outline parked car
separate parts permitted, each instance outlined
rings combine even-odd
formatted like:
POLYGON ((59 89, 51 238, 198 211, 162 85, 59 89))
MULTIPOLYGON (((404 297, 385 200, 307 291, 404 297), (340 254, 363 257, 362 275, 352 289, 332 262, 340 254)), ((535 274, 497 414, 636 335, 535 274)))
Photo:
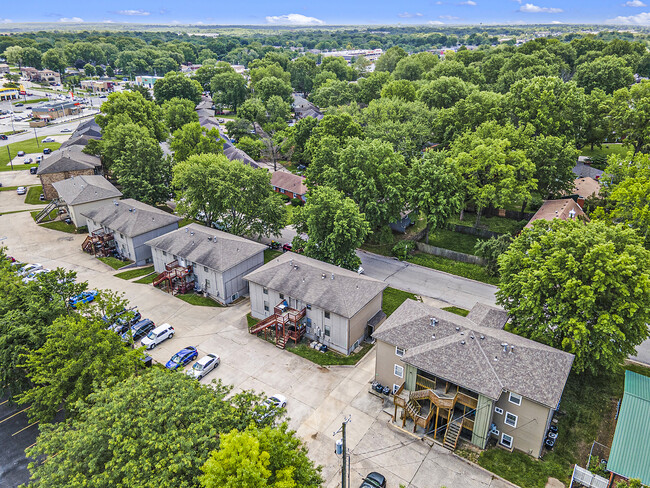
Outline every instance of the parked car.
POLYGON ((38 167, 31 167, 29 171, 30 171, 30 174, 35 175, 37 174, 38 167))
POLYGON ((25 105, 22 103, 18 103, 14 105, 17 107, 21 107, 25 105))
POLYGON ((69 299, 69 303, 72 308, 76 309, 77 305, 83 303, 89 303, 93 301, 96 297, 98 293, 96 290, 89 290, 81 293, 69 299))
POLYGON ((29 274, 29 273, 38 269, 42 269, 44 267, 43 266, 37 263, 33 263, 35 264, 28 264, 19 269, 18 274, 22 276, 25 276, 29 274))
POLYGON ((359 488, 386 488, 386 478, 378 472, 370 472, 364 479, 359 488))
POLYGON ((49 137, 46 138, 41 141, 44 143, 56 142, 55 141, 53 138, 49 137))
MULTIPOLYGON (((130 328, 132 338, 134 342, 138 341, 144 337, 155 328, 155 324, 152 320, 148 319, 142 319, 133 324, 130 328)), ((122 335, 122 339, 125 341, 129 341, 129 332, 127 329, 122 335)))
POLYGON ((72 129, 68 128, 64 128, 62 129, 61 130, 62 133, 72 132, 72 129))
POLYGON ((23 157, 25 156, 25 152, 21 150, 22 151, 18 151, 17 154, 18 157, 23 157))
POLYGON ((276 394, 264 400, 263 404, 267 407, 283 408, 287 405, 286 397, 280 394, 276 394))
POLYGON ((22 186, 21 186, 16 189, 18 195, 24 195, 28 192, 27 191, 26 187, 22 186))
POLYGON ((199 380, 206 376, 210 372, 217 367, 220 363, 220 359, 218 355, 214 354, 209 354, 198 360, 187 372, 187 375, 191 376, 199 380))
POLYGON ((36 280, 38 276, 44 273, 48 273, 51 271, 50 270, 46 268, 42 268, 33 271, 23 278, 22 280, 24 283, 28 283, 36 280))
POLYGON ((283 251, 286 252, 291 251, 292 249, 292 245, 288 243, 285 243, 282 247, 283 251))
POLYGON ((174 336, 174 328, 169 324, 165 323, 149 332, 146 337, 142 339, 141 343, 147 350, 155 348, 157 345, 170 338, 174 336))
POLYGON ((33 158, 25 158, 23 162, 25 163, 23 164, 29 164, 33 163, 33 158))
POLYGON ((172 356, 172 358, 167 362, 165 366, 167 369, 174 370, 181 368, 187 364, 198 356, 198 352, 195 347, 191 346, 187 346, 172 356))
POLYGON ((4 134, 0 134, 0 140, 8 140, 8 136, 4 134))
POLYGON ((43 154, 47 155, 51 153, 53 151, 49 148, 45 148, 43 151, 43 154))
POLYGON ((118 335, 122 335, 126 333, 134 324, 138 323, 141 319, 141 314, 137 311, 125 310, 119 314, 119 315, 110 327, 110 329, 117 333, 118 335))
POLYGON ((63 219, 64 223, 68 224, 68 225, 72 224, 72 221, 70 217, 67 217, 63 219))

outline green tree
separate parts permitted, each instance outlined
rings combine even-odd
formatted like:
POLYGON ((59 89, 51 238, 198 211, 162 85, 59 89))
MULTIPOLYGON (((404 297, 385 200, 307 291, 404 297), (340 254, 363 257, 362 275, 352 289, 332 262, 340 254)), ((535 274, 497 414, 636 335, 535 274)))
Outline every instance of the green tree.
POLYGON ((624 59, 614 56, 601 56, 590 62, 582 64, 577 68, 574 79, 578 87, 582 87, 588 93, 597 88, 602 89, 605 93, 610 94, 619 89, 628 87, 634 83, 634 71, 629 67, 624 59))
POLYGON ((45 67, 52 70, 60 73, 64 73, 67 65, 65 53, 63 49, 59 48, 53 48, 46 51, 42 56, 42 62, 45 67))
POLYGON ((324 57, 319 68, 321 72, 331 72, 335 74, 338 80, 343 81, 353 81, 353 71, 349 68, 345 59, 339 56, 327 56, 329 57, 324 57))
POLYGON ((600 88, 595 88, 585 98, 585 117, 579 141, 584 144, 589 144, 592 151, 597 144, 599 148, 611 132, 609 112, 611 108, 611 97, 607 95, 600 88))
POLYGON ((423 65, 415 56, 407 56, 399 61, 393 71, 393 77, 397 80, 404 80, 415 81, 421 78, 425 70, 423 65))
POLYGON ((459 101, 467 97, 476 88, 472 85, 465 82, 459 78, 455 78, 443 76, 427 83, 418 90, 418 99, 426 103, 429 108, 448 108, 452 107, 459 101))
POLYGON ((37 69, 42 69, 42 53, 37 49, 33 47, 27 47, 23 49, 22 56, 22 61, 25 66, 29 66, 33 67, 37 69))
POLYGON ((390 82, 383 87, 381 93, 381 98, 397 98, 409 102, 416 100, 416 90, 414 84, 407 80, 396 80, 390 82))
POLYGON ((102 104, 101 109, 101 113, 95 117, 96 122, 102 129, 106 129, 108 125, 118 120, 122 123, 128 123, 128 118, 132 122, 147 128, 152 136, 159 141, 163 141, 167 138, 168 132, 164 122, 162 109, 154 103, 146 100, 139 92, 126 91, 122 92, 109 94, 107 101, 102 104))
POLYGON ((191 100, 196 106, 201 100, 201 96, 203 89, 199 82, 186 76, 182 73, 174 71, 170 71, 162 78, 155 81, 153 89, 156 102, 161 104, 173 98, 181 98, 191 100))
POLYGON ((325 83, 315 88, 310 96, 310 100, 319 107, 336 107, 348 104, 355 99, 355 91, 356 85, 353 85, 346 81, 328 80, 325 83))
POLYGON ((375 70, 378 71, 386 71, 392 73, 395 69, 400 60, 408 56, 405 50, 398 46, 393 46, 384 52, 379 58, 376 63, 375 70))
POLYGON ((195 110, 195 104, 190 100, 176 97, 164 102, 162 108, 165 122, 168 127, 171 134, 186 124, 199 121, 198 116, 195 110))
POLYGON ((460 179, 458 170, 445 152, 437 152, 429 151, 420 159, 413 160, 409 169, 406 187, 406 199, 410 208, 421 214, 426 220, 425 238, 428 245, 430 230, 443 227, 443 226, 451 216, 459 211, 463 202, 460 190, 460 179))
POLYGON ((243 102, 237 111, 237 116, 253 124, 256 135, 258 133, 255 124, 263 124, 266 120, 266 108, 263 102, 257 98, 250 98, 243 102))
POLYGON ((307 117, 297 121, 293 126, 285 130, 282 134, 277 134, 281 142, 281 149, 282 153, 295 162, 301 163, 308 162, 308 155, 305 154, 307 143, 319 121, 315 118, 307 117))
POLYGON ((493 276, 497 276, 499 272, 498 262, 498 258, 507 251, 513 239, 511 235, 507 234, 503 234, 498 237, 492 237, 489 239, 478 240, 475 246, 475 251, 476 255, 484 259, 485 263, 485 267, 488 273, 493 276))
POLYGON ((6 48, 3 54, 3 56, 6 60, 8 64, 15 65, 22 67, 23 61, 24 48, 20 46, 16 45, 12 46, 6 48))
POLYGON ((285 102, 292 102, 292 88, 290 83, 273 76, 268 76, 261 79, 255 86, 255 93, 263 102, 267 102, 272 96, 280 96, 285 102))
MULTIPOLYGON (((155 59, 152 65, 154 72, 158 75, 162 75, 166 76, 168 73, 172 73, 181 74, 178 72, 179 66, 179 62, 172 57, 168 56, 162 56, 155 59)), ((171 92, 173 96, 180 94, 179 92, 174 93, 174 91, 171 92)), ((155 84, 154 87, 155 90, 155 84)))
POLYGON ((271 174, 263 168, 255 169, 237 160, 230 161, 223 155, 204 154, 190 156, 187 160, 179 162, 173 169, 173 185, 178 189, 179 203, 178 207, 180 212, 195 218, 202 211, 208 222, 220 222, 226 231, 236 235, 262 237, 277 236, 284 226, 286 211, 279 194, 275 193, 270 183, 271 174))
POLYGON ((257 161, 261 158, 262 152, 266 147, 263 141, 248 136, 244 136, 238 140, 238 141, 235 145, 237 148, 242 150, 252 158, 257 161))
POLYGON ((251 85, 254 89, 259 81, 266 77, 275 77, 289 84, 291 80, 291 74, 287 72, 277 63, 270 63, 263 66, 251 69, 250 70, 250 77, 251 85))
POLYGON ((309 158, 320 144, 322 139, 328 136, 335 138, 341 143, 349 138, 354 137, 363 138, 363 131, 359 123, 353 119, 351 115, 347 113, 328 113, 323 118, 313 129, 306 145, 306 152, 309 158))
POLYGON ((248 91, 245 78, 233 71, 218 74, 213 77, 210 82, 210 90, 214 103, 230 108, 235 111, 244 101, 248 95, 248 91))
POLYGON ((383 87, 391 78, 389 73, 384 71, 376 71, 364 78, 359 79, 357 84, 358 86, 356 100, 361 103, 368 104, 373 100, 380 98, 383 87))
POLYGON ((307 450, 293 431, 289 431, 286 422, 276 428, 249 428, 242 432, 235 430, 221 436, 219 449, 211 452, 209 458, 201 469, 205 473, 200 477, 201 486, 205 488, 273 487, 278 488, 319 488, 323 480, 320 475, 321 467, 315 467, 307 454, 307 450))
POLYGON ((46 422, 51 421, 62 403, 66 404, 67 416, 74 415, 75 404, 79 400, 83 400, 102 385, 111 385, 129 377, 144 365, 141 360, 142 351, 125 348, 120 336, 105 328, 106 324, 101 320, 91 320, 77 314, 57 319, 48 330, 46 340, 42 347, 29 353, 25 358, 24 363, 28 376, 35 386, 20 396, 19 403, 31 405, 29 413, 30 418, 46 422))
POLYGON ((370 232, 370 226, 354 201, 346 197, 338 190, 325 186, 319 186, 310 191, 306 204, 302 207, 295 210, 293 220, 298 234, 293 243, 296 248, 302 248, 307 256, 352 270, 357 270, 360 264, 360 260, 356 254, 356 249, 363 243, 370 232), (308 240, 304 241, 299 235, 303 233, 308 235, 308 240))
POLYGON ((223 153, 223 142, 216 128, 208 130, 200 125, 199 122, 192 122, 183 126, 174 132, 170 141, 170 147, 174 153, 174 160, 177 162, 187 160, 191 155, 206 154, 219 154, 223 153))
POLYGON ((527 157, 535 166, 534 177, 537 181, 537 189, 543 198, 551 197, 556 198, 573 188, 575 176, 572 170, 576 163, 579 153, 572 142, 568 142, 561 138, 553 136, 539 136, 527 141, 522 141, 527 157))
POLYGON ((83 67, 85 75, 90 77, 95 76, 96 72, 95 67, 91 64, 88 63, 83 67))
POLYGON ((153 101, 153 98, 149 89, 143 85, 139 85, 127 83, 125 85, 125 89, 130 91, 137 92, 141 94, 145 100, 149 101, 153 101))
POLYGON ((499 123, 506 123, 507 117, 504 108, 504 96, 490 91, 472 91, 467 97, 458 101, 453 107, 439 111, 433 128, 437 142, 450 142, 464 132, 478 128, 484 122, 493 121, 499 123))
POLYGON ((634 230, 621 225, 610 226, 602 222, 592 222, 587 225, 581 221, 556 219, 551 222, 537 220, 532 228, 524 230, 499 259, 500 279, 497 301, 508 311, 511 321, 508 329, 518 334, 574 354, 573 370, 578 373, 588 371, 593 374, 616 369, 648 336, 647 324, 650 319, 650 253, 642 246, 642 240, 634 230))
POLYGON ((234 120, 229 120, 226 124, 226 128, 229 139, 239 140, 243 137, 248 136, 256 132, 255 131, 252 125, 248 120, 241 118, 235 118, 234 120))
POLYGON ((113 67, 109 65, 109 66, 106 67, 106 76, 113 78, 115 75, 113 67))
POLYGON ((268 116, 269 123, 285 122, 289 119, 291 112, 291 105, 279 96, 275 95, 268 99, 265 105, 266 109, 264 114, 268 116))
POLYGON ((193 78, 202 86, 203 90, 210 90, 210 83, 212 78, 218 74, 229 72, 234 73, 234 69, 229 65, 231 64, 221 61, 212 66, 206 65, 205 61, 202 67, 195 71, 193 78))
POLYGON ((109 388, 100 389, 76 405, 76 415, 56 424, 42 426, 38 442, 29 451, 29 456, 37 460, 30 465, 33 486, 52 488, 77 485, 94 486, 135 486, 143 488, 196 488, 201 472, 200 468, 207 460, 211 451, 219 447, 219 437, 235 429, 243 430, 251 424, 272 425, 278 413, 265 416, 266 409, 261 405, 262 398, 250 392, 239 393, 226 400, 231 388, 220 383, 204 386, 182 374, 176 374, 153 367, 138 377, 131 377, 109 388))
POLYGON ((611 119, 612 127, 618 137, 624 140, 624 143, 633 147, 635 154, 643 150, 650 140, 650 81, 644 81, 634 85, 630 89, 624 88, 616 91, 613 95, 610 115, 611 119))
POLYGON ((288 68, 291 75, 291 82, 293 89, 305 95, 312 91, 313 81, 318 70, 315 60, 309 57, 302 56, 290 63, 288 68))

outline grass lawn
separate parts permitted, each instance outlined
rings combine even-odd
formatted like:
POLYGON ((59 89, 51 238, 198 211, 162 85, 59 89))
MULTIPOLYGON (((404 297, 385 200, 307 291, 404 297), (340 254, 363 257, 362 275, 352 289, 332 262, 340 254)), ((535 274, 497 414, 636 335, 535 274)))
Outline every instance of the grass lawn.
POLYGON ((475 236, 456 232, 445 229, 437 229, 429 234, 429 243, 430 245, 463 253, 474 255, 476 243, 484 240, 475 236))
POLYGON ((265 251, 264 249, 264 262, 265 264, 269 262, 277 257, 282 256, 283 252, 279 250, 266 249, 265 251))
POLYGON ((153 273, 144 277, 134 281, 135 283, 146 284, 152 284, 157 275, 156 273, 153 273))
POLYGON ((79 234, 87 233, 87 228, 85 227, 77 229, 74 224, 68 224, 62 221, 52 221, 54 222, 49 222, 38 224, 46 228, 68 233, 79 234))
MULTIPOLYGON (((579 376, 572 374, 567 382, 561 404, 561 411, 565 413, 559 417, 559 437, 554 450, 546 453, 543 460, 538 460, 519 452, 510 453, 498 448, 492 448, 485 451, 479 457, 478 464, 523 488, 544 488, 549 476, 559 479, 568 486, 573 464, 585 466, 593 440, 597 441, 607 446, 611 445, 615 424, 613 420, 618 399, 622 397, 624 385, 624 371, 613 373, 603 373, 600 377, 579 376)), ((626 365, 626 368, 650 377, 650 368, 633 365, 626 365)))
POLYGON ((373 344, 363 343, 360 351, 346 356, 330 350, 323 352, 318 351, 311 348, 307 344, 301 343, 294 345, 291 341, 291 345, 287 345, 286 350, 297 355, 309 360, 314 363, 322 366, 333 365, 354 365, 368 353, 372 347, 373 344))
POLYGON ((26 105, 43 102, 47 102, 50 100, 47 98, 38 98, 36 99, 31 99, 26 101, 19 101, 13 102, 14 105, 18 103, 22 103, 26 105))
MULTIPOLYGON (((486 229, 498 233, 504 233, 515 234, 521 230, 525 224, 515 220, 497 216, 491 217, 482 216, 479 223, 479 228, 486 229)), ((449 223, 459 225, 469 227, 473 227, 477 216, 473 213, 465 212, 464 218, 463 222, 459 220, 459 216, 455 216, 449 219, 449 223)))
POLYGON ((484 267, 479 265, 460 262, 441 257, 419 252, 415 253, 407 257, 407 261, 416 264, 460 276, 490 284, 496 285, 498 282, 498 277, 490 276, 484 267))
MULTIPOLYGON (((58 149, 62 144, 56 142, 50 143, 43 143, 39 141, 38 147, 35 140, 32 138, 27 140, 12 143, 8 145, 12 157, 15 157, 18 151, 23 151, 27 154, 32 153, 42 153, 44 148, 49 148, 52 150, 58 149)), ((9 156, 5 147, 0 152, 0 171, 10 171, 11 167, 9 164, 9 156)), ((29 169, 30 165, 24 165, 21 159, 17 165, 14 161, 14 169, 17 170, 29 169)))
POLYGON ((415 299, 415 295, 411 293, 393 288, 389 287, 384 290, 383 299, 383 310, 386 315, 389 316, 407 299, 415 299))
POLYGON ((0 191, 14 191, 19 187, 17 186, 12 186, 8 187, 0 187, 0 191))
POLYGON ((111 267, 116 270, 128 264, 130 263, 127 261, 122 261, 116 258, 112 257, 99 257, 98 259, 111 267))
POLYGON ((620 143, 606 143, 607 144, 603 144, 601 148, 596 147, 595 145, 593 150, 588 146, 583 147, 581 151, 581 155, 591 157, 604 156, 606 157, 612 154, 622 155, 626 155, 628 151, 634 151, 630 146, 625 146, 620 143))
POLYGON ((191 293, 192 294, 182 294, 176 295, 176 297, 192 305, 200 306, 217 307, 222 307, 222 305, 215 301, 210 298, 191 293))
POLYGON ((117 274, 115 276, 122 279, 126 280, 130 280, 134 278, 139 277, 150 274, 154 272, 154 266, 147 266, 149 267, 128 270, 117 274))
POLYGON ((49 201, 40 201, 40 195, 43 190, 42 186, 38 185, 39 186, 34 186, 28 187, 28 191, 25 198, 25 204, 40 205, 49 203, 49 201))
POLYGON ((454 306, 450 306, 448 307, 444 307, 441 309, 461 316, 465 317, 469 314, 469 310, 454 306))
POLYGON ((26 132, 26 130, 18 130, 14 131, 2 132, 1 134, 9 136, 11 135, 20 134, 26 132))

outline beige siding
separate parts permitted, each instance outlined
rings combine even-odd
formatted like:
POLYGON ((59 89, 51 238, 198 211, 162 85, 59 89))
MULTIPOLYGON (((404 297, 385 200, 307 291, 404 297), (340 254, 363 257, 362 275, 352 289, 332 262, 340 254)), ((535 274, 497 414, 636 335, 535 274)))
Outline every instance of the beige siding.
POLYGON ((85 203, 77 205, 68 205, 68 209, 70 217, 75 225, 75 226, 80 227, 86 225, 86 218, 82 216, 82 214, 96 209, 100 207, 113 200, 113 198, 109 198, 92 202, 85 203))
POLYGON ((381 310, 383 293, 380 293, 356 314, 350 319, 350 323, 348 343, 349 352, 352 352, 353 346, 357 340, 362 341, 366 336, 367 322, 381 310))
POLYGON ((549 419, 550 412, 549 408, 523 397, 519 406, 509 401, 509 392, 504 392, 494 406, 503 409, 503 414, 493 413, 493 421, 500 432, 499 443, 503 432, 513 437, 513 445, 515 449, 526 453, 535 457, 539 457, 549 419), (505 419, 508 412, 517 416, 516 428, 505 423, 505 419))
POLYGON ((394 346, 382 341, 378 340, 376 344, 376 357, 375 380, 380 382, 383 385, 388 386, 392 389, 395 384, 399 386, 406 380, 406 365, 401 361, 400 357, 395 354, 396 348, 394 346), (400 378, 394 374, 395 365, 401 366, 404 369, 403 378, 400 378))

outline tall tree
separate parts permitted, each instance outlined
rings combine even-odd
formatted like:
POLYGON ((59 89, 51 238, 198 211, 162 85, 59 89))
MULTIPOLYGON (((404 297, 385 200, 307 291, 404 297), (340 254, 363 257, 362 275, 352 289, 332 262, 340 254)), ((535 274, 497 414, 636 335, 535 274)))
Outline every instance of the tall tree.
POLYGON ((412 161, 408 174, 406 199, 410 208, 414 211, 418 212, 426 219, 425 237, 427 245, 431 229, 441 228, 451 216, 459 211, 463 202, 460 190, 460 179, 458 169, 448 158, 446 153, 429 151, 421 158, 412 161))
POLYGON ((284 226, 286 211, 279 194, 275 193, 270 183, 270 173, 264 169, 255 169, 237 160, 229 161, 224 155, 203 154, 190 156, 187 160, 177 163, 173 170, 173 185, 178 189, 179 201, 179 212, 194 217, 203 212, 208 222, 220 222, 226 231, 236 235, 261 236, 277 236, 284 226))
POLYGON ((304 94, 311 92, 313 85, 313 80, 318 70, 315 60, 309 57, 302 56, 290 63, 288 68, 291 75, 291 82, 293 89, 304 94))
POLYGON ((611 119, 612 127, 618 137, 622 138, 625 144, 632 146, 635 154, 644 149, 646 145, 650 142, 650 81, 644 81, 634 85, 630 89, 624 88, 616 91, 613 95, 610 115, 611 119))
POLYGON ((268 101, 273 96, 279 96, 287 102, 292 102, 292 88, 290 83, 274 76, 268 76, 261 79, 255 86, 255 94, 264 102, 268 101))
POLYGON ((405 50, 398 46, 394 46, 385 51, 379 58, 376 63, 375 71, 386 71, 392 73, 395 69, 399 61, 408 56, 405 50))
POLYGON ((3 56, 6 60, 8 64, 17 65, 22 68, 23 60, 24 48, 18 45, 14 45, 6 48, 3 54, 3 56))
POLYGON ((587 371, 595 375, 603 370, 615 370, 648 336, 648 323, 650 319, 650 252, 643 247, 641 238, 633 230, 621 225, 610 226, 602 222, 592 222, 587 225, 581 221, 556 219, 551 222, 537 220, 532 228, 524 230, 499 259, 500 279, 497 301, 510 313, 510 331, 574 354, 573 370, 579 373, 587 371))
POLYGON ((208 130, 200 125, 198 122, 192 122, 183 126, 174 132, 170 142, 170 147, 174 153, 174 158, 176 162, 187 160, 191 155, 206 154, 219 154, 223 153, 223 140, 220 136, 216 128, 208 130))
POLYGON ((537 181, 537 189, 543 198, 551 197, 556 198, 573 188, 575 176, 572 170, 576 163, 579 153, 574 144, 558 137, 552 136, 539 136, 522 142, 522 147, 526 150, 526 155, 535 166, 534 177, 537 181))
POLYGON ((156 102, 161 104, 173 98, 181 98, 191 100, 196 106, 201 100, 201 96, 203 89, 199 82, 186 76, 182 73, 175 71, 170 71, 162 78, 155 81, 153 89, 156 102))
POLYGON ((397 98, 407 102, 413 102, 416 98, 416 90, 414 84, 407 80, 396 80, 388 83, 382 88, 381 95, 382 98, 397 98))
POLYGON ((195 122, 199 121, 198 116, 195 110, 195 105, 191 100, 175 97, 163 103, 162 107, 165 121, 171 133, 189 123, 195 122))
POLYGON ((52 70, 60 73, 64 73, 67 63, 64 50, 60 48, 52 48, 43 53, 42 58, 42 62, 45 67, 52 70))
POLYGON ((619 89, 628 87, 634 83, 634 71, 629 67, 624 59, 611 55, 609 56, 601 56, 590 62, 582 64, 577 68, 574 79, 578 87, 583 87, 586 93, 590 93, 597 88, 603 90, 605 93, 610 94, 619 89))
POLYGON ((242 104, 248 95, 248 91, 246 81, 244 77, 232 71, 218 74, 213 77, 210 82, 210 89, 213 100, 215 104, 219 104, 226 107, 230 107, 234 112, 242 104))
POLYGON ((311 190, 306 204, 302 207, 295 210, 293 219, 298 234, 293 243, 296 248, 303 248, 305 255, 323 261, 348 269, 357 270, 360 264, 360 260, 356 254, 356 249, 363 243, 370 232, 370 226, 354 201, 346 197, 338 190, 325 186, 320 186, 311 190), (305 242, 299 235, 304 233, 309 237, 305 242))
POLYGON ((459 101, 467 97, 472 91, 476 89, 474 85, 465 82, 459 78, 455 78, 443 76, 427 83, 420 88, 417 93, 419 100, 423 101, 430 108, 448 108, 452 107, 459 101))
POLYGON ((147 128, 150 132, 151 136, 160 141, 166 140, 168 132, 164 122, 162 109, 154 103, 146 100, 139 92, 125 91, 123 92, 109 94, 107 101, 102 104, 101 109, 101 114, 97 115, 95 119, 99 126, 104 129, 110 124, 117 120, 121 123, 127 123, 129 118, 132 122, 147 128))

